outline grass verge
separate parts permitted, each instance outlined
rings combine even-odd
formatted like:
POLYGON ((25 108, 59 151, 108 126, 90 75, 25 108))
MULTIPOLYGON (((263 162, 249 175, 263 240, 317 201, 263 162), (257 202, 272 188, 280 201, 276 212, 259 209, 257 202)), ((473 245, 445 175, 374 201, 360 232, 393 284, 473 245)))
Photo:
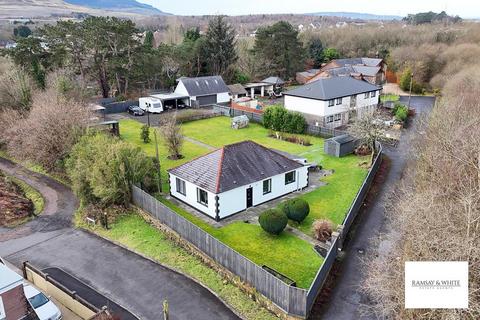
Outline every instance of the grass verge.
POLYGON ((180 271, 194 278, 213 291, 230 306, 247 319, 269 320, 278 319, 277 317, 254 301, 238 287, 227 281, 217 272, 203 263, 200 259, 194 256, 168 238, 164 233, 148 223, 138 214, 132 211, 127 214, 120 217, 111 225, 111 229, 105 230, 100 227, 93 228, 87 227, 82 223, 81 225, 104 237, 122 244, 154 260, 180 271))

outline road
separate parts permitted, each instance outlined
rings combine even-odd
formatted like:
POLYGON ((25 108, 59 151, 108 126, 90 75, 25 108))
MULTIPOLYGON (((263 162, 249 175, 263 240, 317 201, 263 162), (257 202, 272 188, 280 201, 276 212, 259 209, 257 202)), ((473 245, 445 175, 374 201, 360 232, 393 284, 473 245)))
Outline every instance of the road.
MULTIPOLYGON (((365 278, 362 260, 374 255, 378 252, 379 248, 373 245, 372 240, 378 232, 385 232, 385 206, 389 201, 390 192, 394 189, 402 178, 403 172, 412 150, 412 140, 416 134, 415 129, 421 114, 428 114, 433 106, 435 98, 429 97, 411 97, 411 107, 415 108, 417 115, 412 121, 409 127, 403 134, 400 142, 396 148, 387 147, 385 151, 386 156, 391 160, 390 168, 383 185, 371 204, 367 209, 358 216, 349 238, 340 267, 340 274, 336 280, 328 304, 318 312, 311 315, 312 319, 341 320, 376 319, 360 313, 360 305, 369 303, 367 299, 359 290, 359 285, 365 278)), ((401 97, 401 102, 406 104, 409 97, 401 97)))
POLYGON ((164 299, 169 302, 170 319, 237 319, 239 318, 208 290, 186 277, 160 265, 152 262, 87 232, 71 227, 71 219, 78 203, 71 191, 63 185, 48 177, 30 171, 7 160, 0 158, 0 169, 22 180, 36 188, 44 197, 46 201, 45 211, 42 215, 26 224, 15 229, 0 229, 0 255, 18 267, 26 260, 41 269, 56 267, 63 269, 138 316, 139 318, 157 320, 162 313, 164 299))

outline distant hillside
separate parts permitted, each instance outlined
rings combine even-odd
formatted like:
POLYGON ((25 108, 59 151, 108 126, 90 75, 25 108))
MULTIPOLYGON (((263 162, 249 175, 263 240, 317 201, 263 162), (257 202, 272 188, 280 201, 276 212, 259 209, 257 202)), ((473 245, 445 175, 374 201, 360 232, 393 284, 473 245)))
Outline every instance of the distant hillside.
POLYGON ((365 13, 347 12, 319 12, 315 13, 308 13, 305 15, 324 16, 337 17, 341 17, 353 19, 368 20, 400 20, 404 17, 393 15, 381 15, 365 13))
POLYGON ((100 9, 114 11, 122 11, 135 13, 148 15, 163 14, 163 12, 154 7, 150 5, 141 3, 134 0, 65 0, 65 2, 71 4, 96 9, 100 9))
POLYGON ((165 15, 167 14, 151 6, 140 3, 134 0, 42 0, 0 0, 0 18, 19 18, 23 17, 28 18, 47 17, 70 16, 74 13, 79 13, 100 16, 111 15, 109 16, 129 17, 133 18, 137 17, 157 15, 165 15))

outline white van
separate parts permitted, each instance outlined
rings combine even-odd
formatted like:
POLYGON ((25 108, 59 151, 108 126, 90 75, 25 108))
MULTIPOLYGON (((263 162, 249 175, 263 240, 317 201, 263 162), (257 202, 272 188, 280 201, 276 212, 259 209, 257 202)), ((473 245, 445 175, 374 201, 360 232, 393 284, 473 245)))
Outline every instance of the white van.
POLYGON ((143 110, 147 112, 154 113, 160 113, 164 111, 163 105, 161 100, 159 99, 154 98, 150 97, 141 97, 143 98, 139 98, 139 107, 143 110))

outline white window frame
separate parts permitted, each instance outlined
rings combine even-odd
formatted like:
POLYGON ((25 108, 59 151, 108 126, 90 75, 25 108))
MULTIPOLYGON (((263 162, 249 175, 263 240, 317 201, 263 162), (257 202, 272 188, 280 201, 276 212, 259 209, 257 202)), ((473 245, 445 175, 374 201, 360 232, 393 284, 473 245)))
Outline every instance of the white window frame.
POLYGON ((268 180, 264 180, 262 186, 263 195, 264 195, 268 194, 272 192, 272 179, 266 179, 268 180), (267 191, 265 191, 265 183, 267 183, 267 191))
POLYGON ((295 182, 296 180, 296 171, 291 171, 286 173, 285 174, 285 185, 287 185, 295 182), (288 181, 287 180, 287 175, 288 175, 291 174, 293 175, 293 179, 288 181))
POLYGON ((341 119, 341 114, 335 114, 334 117, 334 121, 340 121, 341 119))
POLYGON ((336 105, 341 105, 342 103, 342 98, 337 98, 336 101, 336 105))
POLYGON ((371 93, 367 92, 366 92, 364 96, 364 99, 368 99, 369 98, 369 94, 371 93))
POLYGON ((327 116, 326 119, 326 123, 330 123, 333 122, 333 116, 327 116))
POLYGON ((185 196, 186 194, 186 182, 183 180, 177 177, 176 180, 176 192, 185 196))
POLYGON ((370 95, 371 98, 374 98, 376 95, 376 91, 372 91, 370 95))
POLYGON ((335 103, 335 99, 330 99, 332 100, 328 100, 328 107, 333 107, 335 103))
POLYGON ((197 189, 197 202, 207 207, 208 207, 208 192, 202 189, 198 188, 197 189), (202 192, 205 193, 206 197, 206 201, 204 203, 201 199, 201 194, 202 192))

